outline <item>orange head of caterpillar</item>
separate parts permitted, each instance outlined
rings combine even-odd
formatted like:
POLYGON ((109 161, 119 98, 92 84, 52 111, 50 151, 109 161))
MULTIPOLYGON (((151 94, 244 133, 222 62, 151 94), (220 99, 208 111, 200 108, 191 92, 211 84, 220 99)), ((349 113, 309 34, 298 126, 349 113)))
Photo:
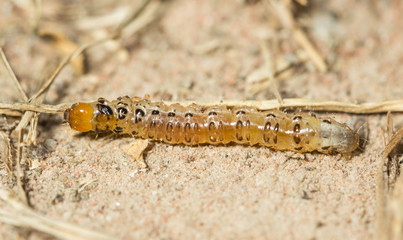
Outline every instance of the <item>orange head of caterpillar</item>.
POLYGON ((65 119, 73 129, 82 132, 92 131, 101 132, 111 130, 113 130, 117 122, 117 117, 115 112, 106 100, 102 100, 102 102, 84 103, 78 103, 74 104, 69 108, 65 111, 64 116, 65 119))
POLYGON ((93 117, 94 113, 94 109, 93 108, 90 104, 86 103, 78 103, 74 104, 70 107, 64 112, 64 118, 69 124, 71 128, 81 132, 86 132, 92 130, 92 125, 91 121, 93 117))

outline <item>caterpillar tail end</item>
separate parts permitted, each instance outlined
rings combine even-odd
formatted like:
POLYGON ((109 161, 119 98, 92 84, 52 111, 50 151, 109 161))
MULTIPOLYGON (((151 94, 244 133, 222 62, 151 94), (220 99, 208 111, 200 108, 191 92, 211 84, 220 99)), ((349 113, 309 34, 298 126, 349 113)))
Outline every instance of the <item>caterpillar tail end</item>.
POLYGON ((320 126, 320 135, 321 141, 320 145, 321 152, 328 153, 334 153, 336 152, 341 153, 347 156, 351 156, 351 153, 356 150, 359 145, 359 135, 354 131, 350 128, 344 124, 337 123, 333 121, 328 120, 321 123, 320 126))
POLYGON ((86 103, 77 103, 75 104, 74 104, 70 107, 64 112, 64 118, 69 124, 72 129, 82 132, 86 132, 92 130, 92 125, 91 121, 93 117, 94 111, 93 107, 90 104, 86 103))

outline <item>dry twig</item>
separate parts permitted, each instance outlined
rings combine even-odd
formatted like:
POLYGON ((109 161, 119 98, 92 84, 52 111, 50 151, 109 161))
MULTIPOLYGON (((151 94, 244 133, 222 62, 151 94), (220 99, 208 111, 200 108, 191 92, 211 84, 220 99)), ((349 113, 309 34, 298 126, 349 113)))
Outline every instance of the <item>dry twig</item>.
POLYGON ((389 184, 387 170, 388 163, 389 159, 389 155, 393 150, 399 143, 403 138, 403 128, 401 128, 392 136, 385 148, 383 152, 379 163, 377 177, 377 185, 376 196, 377 194, 376 211, 377 220, 376 229, 376 239, 385 239, 389 235, 388 228, 388 217, 386 213, 388 203, 387 198, 389 190, 389 184))
POLYGON ((13 148, 12 142, 10 137, 9 136, 9 135, 2 131, 0 131, 0 139, 2 140, 1 142, 3 143, 2 152, 2 161, 3 161, 6 168, 7 172, 9 176, 13 176, 14 167, 13 166, 13 156, 12 154, 14 149, 13 148))
POLYGON ((19 82, 10 65, 1 47, 0 49, 0 55, 4 65, 5 66, 10 77, 11 78, 6 78, 6 80, 8 79, 12 81, 12 84, 16 87, 17 91, 17 96, 19 100, 23 101, 27 101, 28 99, 19 82))
MULTIPOLYGON (((340 112, 356 114, 371 114, 393 112, 403 112, 403 100, 386 101, 377 103, 361 103, 361 104, 333 101, 323 101, 307 99, 292 98, 288 99, 283 99, 284 103, 280 106, 277 100, 266 100, 262 101, 254 100, 249 100, 245 101, 237 100, 209 101, 164 101, 164 103, 168 105, 178 103, 185 106, 195 103, 200 105, 211 106, 220 104, 228 106, 253 106, 261 110, 268 110, 281 108, 282 109, 303 109, 311 111, 340 112)), ((0 103, 0 109, 16 110, 23 111, 29 111, 54 114, 62 113, 70 104, 70 103, 56 105, 21 103, 0 103)))
MULTIPOLYGON (((403 100, 388 101, 377 103, 366 103, 358 104, 345 102, 329 101, 322 101, 307 99, 292 98, 294 99, 283 99, 283 103, 280 107, 277 100, 256 101, 254 100, 241 101, 235 100, 214 101, 210 102, 200 101, 187 101, 177 102, 183 105, 189 105, 193 103, 209 106, 220 104, 230 106, 253 106, 261 110, 268 110, 281 108, 282 109, 303 109, 311 111, 341 112, 357 114, 368 114, 392 112, 403 112, 403 100)), ((166 104, 172 104, 176 102, 165 101, 166 104)))
POLYGON ((274 73, 277 71, 276 66, 276 62, 274 58, 275 57, 274 55, 276 54, 271 54, 268 46, 266 42, 261 42, 261 47, 263 55, 265 62, 265 67, 267 71, 267 76, 271 86, 271 88, 274 94, 280 105, 284 104, 283 103, 283 100, 277 86, 277 80, 274 73))
POLYGON ((291 1, 287 0, 266 0, 265 3, 278 18, 284 27, 288 29, 292 32, 294 40, 304 49, 308 56, 312 61, 320 72, 327 72, 328 67, 322 56, 319 53, 310 41, 306 35, 296 22, 293 16, 291 9, 291 1))

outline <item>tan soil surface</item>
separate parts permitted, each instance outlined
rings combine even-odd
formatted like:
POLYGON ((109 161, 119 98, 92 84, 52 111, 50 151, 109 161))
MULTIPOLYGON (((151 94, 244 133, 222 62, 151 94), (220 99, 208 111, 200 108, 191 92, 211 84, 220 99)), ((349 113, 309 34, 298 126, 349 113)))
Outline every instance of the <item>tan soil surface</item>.
MULTIPOLYGON (((367 239, 375 236, 376 178, 377 164, 384 146, 384 130, 386 126, 386 115, 360 115, 323 113, 341 122, 353 123, 362 118, 369 123, 369 140, 365 150, 357 153, 348 161, 339 155, 307 154, 304 160, 288 152, 273 151, 267 148, 236 146, 211 146, 189 147, 155 143, 147 150, 145 158, 151 170, 142 172, 136 162, 127 155, 127 148, 134 139, 125 137, 110 137, 96 138, 91 134, 80 134, 72 130, 63 121, 61 115, 40 115, 38 145, 25 148, 24 157, 36 163, 38 168, 26 170, 27 180, 25 184, 30 203, 35 210, 53 219, 62 220, 121 239, 367 239)), ((262 3, 249 4, 228 0, 216 1, 178 0, 170 3, 160 19, 136 35, 125 39, 116 49, 113 44, 100 45, 87 52, 88 70, 83 76, 76 76, 72 67, 68 65, 52 86, 45 102, 49 104, 94 100, 101 96, 111 100, 119 96, 143 96, 148 93, 153 100, 167 100, 274 99, 272 91, 267 89, 251 97, 245 92, 248 76, 265 63, 259 45, 263 39, 279 38, 278 55, 285 59, 296 59, 302 50, 262 3)), ((402 98, 403 77, 403 5, 401 1, 336 1, 317 2, 302 10, 298 19, 305 25, 307 34, 331 68, 327 73, 319 73, 310 61, 297 68, 295 73, 279 83, 278 89, 283 97, 291 97, 352 102, 377 102, 402 98)), ((35 16, 29 1, 4 1, 0 2, 0 41, 11 64, 24 89, 31 95, 54 69, 61 58, 51 45, 30 31, 30 23, 35 16)), ((103 15, 125 6, 135 7, 131 1, 100 0, 92 4, 64 1, 44 1, 41 26, 58 29, 80 44, 87 43, 96 36, 106 34, 113 26, 81 30, 77 20, 103 15)), ((0 224, 1 239, 53 239, 48 235, 0 224)), ((0 102, 17 102, 10 85, 1 78, 0 102)), ((1 184, 5 188, 16 190, 15 182, 9 179, 3 166, 0 171, 1 184)), ((395 125, 402 124, 402 115, 395 114, 395 125)), ((15 121, 9 117, 8 123, 15 121)))

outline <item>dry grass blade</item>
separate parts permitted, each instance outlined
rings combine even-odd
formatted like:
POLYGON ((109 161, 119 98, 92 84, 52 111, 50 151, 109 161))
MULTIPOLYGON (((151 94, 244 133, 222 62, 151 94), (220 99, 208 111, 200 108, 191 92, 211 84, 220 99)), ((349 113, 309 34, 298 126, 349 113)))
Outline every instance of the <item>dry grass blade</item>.
MULTIPOLYGON (((56 53, 63 57, 64 57, 78 49, 79 47, 76 42, 75 42, 67 36, 61 30, 49 28, 39 28, 36 32, 40 37, 48 42, 52 46, 56 53)), ((70 64, 74 69, 77 76, 82 76, 85 71, 85 57, 81 54, 70 60, 70 64)))
MULTIPOLYGON (((378 103, 366 103, 358 104, 345 102, 329 101, 321 101, 306 99, 284 99, 284 103, 280 106, 277 100, 270 100, 262 101, 252 100, 244 101, 234 100, 212 101, 164 101, 165 104, 173 104, 178 103, 185 106, 195 103, 200 105, 211 106, 221 104, 231 107, 234 106, 252 106, 256 107, 260 110, 269 110, 281 108, 284 109, 305 109, 311 111, 341 112, 359 114, 367 114, 393 112, 403 112, 403 100, 386 101, 378 103)), ((30 103, 0 103, 0 109, 4 109, 26 111, 55 114, 64 112, 69 103, 53 105, 30 103)))
POLYGON ((19 99, 23 101, 27 101, 28 99, 28 98, 22 88, 16 76, 12 70, 12 69, 2 49, 0 47, 0 55, 4 65, 6 68, 11 80, 12 80, 13 84, 17 89, 18 90, 17 93, 19 99))
MULTIPOLYGON (((255 95, 265 89, 268 89, 271 85, 271 81, 268 77, 267 71, 265 67, 260 67, 253 71, 247 76, 246 81, 246 86, 245 91, 246 95, 251 97, 255 95)), ((295 67, 300 64, 285 61, 281 62, 281 67, 277 65, 278 71, 274 72, 274 77, 278 82, 283 81, 289 78, 295 70, 295 67)))
POLYGON ((13 176, 14 167, 13 166, 13 154, 12 156, 13 150, 13 146, 10 138, 9 135, 2 131, 0 131, 0 138, 3 145, 2 148, 2 160, 6 168, 7 172, 9 176, 13 176))
POLYGON ((23 114, 20 112, 16 110, 6 109, 0 109, 0 115, 3 115, 13 117, 21 117, 23 114))
POLYGON ((83 51, 92 46, 100 43, 107 40, 103 39, 101 40, 95 41, 89 44, 80 47, 70 54, 65 57, 59 64, 56 68, 55 70, 43 85, 40 90, 35 93, 29 100, 29 102, 32 102, 33 100, 37 100, 39 96, 45 93, 53 83, 56 78, 60 73, 63 68, 73 59, 77 56, 81 54, 83 51))
POLYGON ((28 200, 24 189, 22 183, 21 178, 23 178, 23 172, 21 168, 22 150, 22 145, 21 145, 23 137, 23 133, 22 131, 18 131, 18 144, 19 142, 17 149, 16 164, 17 176, 16 176, 18 191, 19 191, 19 195, 24 204, 28 205, 28 200))
MULTIPOLYGON (((17 154, 16 159, 17 157, 16 166, 17 174, 16 178, 17 182, 17 186, 21 200, 26 204, 28 204, 28 200, 23 187, 21 179, 23 177, 23 173, 20 165, 21 161, 22 146, 21 145, 22 140, 23 136, 23 132, 20 130, 18 130, 18 125, 17 128, 19 139, 19 144, 17 150, 17 154)), ((18 90, 19 98, 22 100, 27 101, 28 98, 22 88, 19 82, 11 68, 1 48, 0 51, 1 58, 3 62, 6 67, 9 74, 14 84, 18 90)), ((12 158, 13 157, 12 153, 9 153, 9 159, 8 164, 12 166, 14 162, 12 158)), ((12 151, 12 147, 11 140, 9 140, 10 145, 8 146, 7 147, 8 151, 12 151)), ((26 114, 24 114, 23 119, 25 115, 26 114)), ((19 127, 21 123, 22 122, 20 122, 19 127)), ((6 161, 5 164, 7 165, 6 161)))
MULTIPOLYGON (((132 17, 127 18, 132 21, 125 22, 124 29, 119 29, 118 33, 122 39, 125 39, 133 35, 138 32, 145 27, 153 22, 158 18, 159 14, 162 10, 163 5, 161 0, 152 0, 154 1, 150 1, 146 8, 142 9, 142 11, 136 11, 133 15, 136 17, 134 22, 132 17)), ((144 1, 148 3, 148 0, 144 1)))
POLYGON ((392 136, 385 148, 382 155, 381 159, 379 163, 377 181, 377 202, 376 213, 377 217, 376 234, 376 239, 385 239, 386 236, 388 236, 388 225, 387 223, 388 219, 386 215, 388 190, 389 190, 387 171, 388 157, 392 151, 399 143, 403 138, 403 128, 401 128, 392 136))
POLYGON ((386 131, 388 140, 390 140, 392 138, 393 132, 393 120, 391 112, 388 112, 387 115, 387 127, 386 131))
MULTIPOLYGON (((27 141, 24 143, 27 145, 37 145, 37 136, 36 131, 38 123, 39 117, 39 113, 35 112, 31 120, 29 129, 27 137, 27 141)), ((29 166, 33 165, 32 164, 29 160, 29 166)))
POLYGON ((281 108, 284 109, 305 109, 311 111, 343 112, 347 113, 362 114, 385 113, 389 111, 392 112, 403 112, 403 100, 386 101, 378 103, 366 103, 358 104, 345 102, 329 101, 322 101, 307 99, 300 99, 297 98, 293 99, 283 99, 283 103, 280 107, 277 100, 272 100, 260 101, 250 100, 246 101, 230 100, 206 102, 200 101, 191 101, 173 102, 167 101, 163 103, 170 104, 179 103, 186 106, 195 103, 202 105, 210 106, 220 104, 230 106, 253 106, 261 110, 269 110, 281 108))
POLYGON ((139 5, 137 9, 128 17, 120 24, 119 25, 114 32, 113 37, 113 38, 117 38, 121 36, 120 35, 123 29, 134 20, 144 11, 151 1, 152 0, 143 0, 139 5))
POLYGON ((14 196, 10 192, 0 188, 0 199, 4 201, 8 206, 7 210, 0 210, 0 222, 10 224, 15 226, 27 228, 32 229, 39 231, 44 232, 53 236, 62 239, 80 239, 85 240, 91 239, 98 240, 115 239, 111 237, 97 232, 91 231, 74 225, 69 223, 64 222, 51 219, 39 214, 27 206, 16 200, 14 196))
POLYGON ((271 54, 268 46, 266 42, 261 42, 261 47, 264 59, 265 59, 265 63, 267 71, 267 76, 271 86, 272 91, 274 94, 280 105, 284 104, 283 103, 283 100, 277 86, 277 79, 275 78, 276 66, 274 56, 274 54, 271 54))
POLYGON ((297 25, 292 13, 290 5, 292 1, 270 0, 266 0, 265 2, 270 9, 274 12, 284 27, 289 29, 292 32, 294 40, 303 48, 318 70, 322 72, 327 72, 328 67, 324 59, 309 40, 305 33, 301 30, 299 26, 297 25))
POLYGON ((33 28, 35 32, 37 28, 42 15, 42 0, 34 0, 35 12, 35 17, 32 23, 32 28, 33 28))
POLYGON ((390 197, 388 200, 387 209, 386 211, 388 228, 387 231, 388 235, 388 239, 403 239, 403 176, 399 176, 396 183, 392 193, 391 192, 390 197))
POLYGON ((29 103, 0 103, 0 109, 14 110, 25 111, 30 111, 44 113, 48 113, 52 114, 61 113, 65 110, 67 105, 66 104, 52 105, 45 104, 29 103))

